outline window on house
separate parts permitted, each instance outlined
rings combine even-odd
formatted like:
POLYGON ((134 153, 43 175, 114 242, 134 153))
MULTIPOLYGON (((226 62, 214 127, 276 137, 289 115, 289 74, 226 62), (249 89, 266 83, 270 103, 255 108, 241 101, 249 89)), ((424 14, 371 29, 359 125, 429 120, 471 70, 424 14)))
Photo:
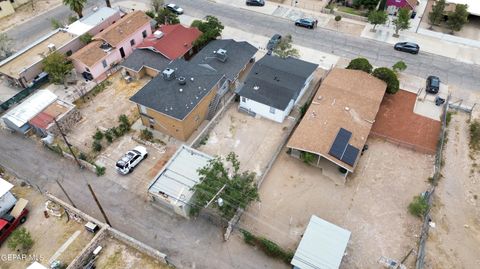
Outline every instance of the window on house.
POLYGON ((85 70, 88 72, 90 72, 89 68, 86 67, 85 70))
POLYGON ((274 107, 270 107, 270 113, 275 114, 275 108, 274 107))
POLYGON ((103 67, 106 68, 107 68, 107 64, 106 60, 103 60, 102 63, 103 67))
POLYGON ((132 46, 136 45, 135 44, 135 40, 134 39, 130 40, 131 47, 132 46))
POLYGON ((245 103, 246 102, 246 98, 245 97, 241 97, 241 101, 245 103))
POLYGON ((143 38, 146 38, 147 36, 147 32, 145 29, 142 33, 143 38))

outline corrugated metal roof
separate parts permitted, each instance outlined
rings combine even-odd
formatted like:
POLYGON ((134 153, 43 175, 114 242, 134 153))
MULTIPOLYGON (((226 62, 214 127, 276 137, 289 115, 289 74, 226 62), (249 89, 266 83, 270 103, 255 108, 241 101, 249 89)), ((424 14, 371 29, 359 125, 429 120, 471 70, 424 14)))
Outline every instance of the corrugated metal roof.
POLYGON ((324 220, 314 215, 312 216, 306 230, 291 262, 291 264, 300 269, 338 269, 342 260, 351 232, 324 220))
POLYGON ((112 8, 104 7, 100 7, 97 11, 86 17, 76 21, 66 27, 66 31, 73 34, 79 35, 79 36, 84 34, 107 19, 119 12, 120 11, 112 8))
POLYGON ((18 127, 21 127, 52 103, 57 99, 57 95, 48 90, 39 90, 20 104, 6 113, 2 118, 6 118, 7 119, 18 127))
POLYGON ((212 157, 199 151, 184 145, 182 145, 155 178, 149 187, 149 192, 155 194, 163 193, 176 200, 180 200, 187 204, 193 194, 193 193, 190 189, 201 181, 197 171, 208 164, 208 161, 212 159, 212 157))

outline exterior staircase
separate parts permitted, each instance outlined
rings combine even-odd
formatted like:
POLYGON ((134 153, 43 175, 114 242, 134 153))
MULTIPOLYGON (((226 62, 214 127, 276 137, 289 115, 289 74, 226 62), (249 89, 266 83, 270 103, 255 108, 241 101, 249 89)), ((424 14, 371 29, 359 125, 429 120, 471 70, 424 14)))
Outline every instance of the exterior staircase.
POLYGON ((229 89, 228 85, 229 85, 228 81, 224 77, 221 82, 220 82, 222 86, 220 88, 213 99, 210 103, 207 116, 207 120, 211 120, 217 112, 220 102, 225 95, 228 91, 229 89))

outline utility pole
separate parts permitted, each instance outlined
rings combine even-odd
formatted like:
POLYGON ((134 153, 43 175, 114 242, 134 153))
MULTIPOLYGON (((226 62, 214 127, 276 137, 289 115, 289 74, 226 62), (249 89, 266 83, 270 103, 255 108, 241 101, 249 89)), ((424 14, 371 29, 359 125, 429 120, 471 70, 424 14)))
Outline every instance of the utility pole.
POLYGON ((57 179, 55 179, 56 183, 58 184, 60 188, 63 192, 71 204, 74 208, 78 208, 76 206, 67 193, 63 187, 57 179))
POLYGON ((107 224, 112 227, 111 223, 110 223, 108 218, 107 218, 106 214, 103 209, 94 192, 93 189, 89 183, 87 183, 87 185, 94 199, 102 214, 107 224))
POLYGON ((225 183, 222 187, 212 198, 205 206, 206 209, 215 199, 224 189, 226 186, 226 185, 225 183))
POLYGON ((78 165, 80 169, 82 169, 84 168, 82 164, 79 161, 73 151, 70 144, 67 140, 65 136, 56 119, 55 117, 54 120, 53 118, 55 124, 63 138, 64 141, 68 147, 70 152, 74 158, 78 165))

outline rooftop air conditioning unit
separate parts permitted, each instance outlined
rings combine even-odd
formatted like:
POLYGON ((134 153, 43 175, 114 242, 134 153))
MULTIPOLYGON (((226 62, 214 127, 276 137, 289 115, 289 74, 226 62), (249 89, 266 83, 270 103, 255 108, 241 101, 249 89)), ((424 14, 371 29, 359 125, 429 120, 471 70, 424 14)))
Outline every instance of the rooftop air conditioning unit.
POLYGON ((185 85, 186 83, 186 78, 182 76, 178 77, 180 78, 177 78, 179 84, 181 85, 185 85))
POLYGON ((224 49, 218 49, 215 53, 216 57, 219 61, 224 62, 227 60, 227 51, 224 49))
POLYGON ((47 45, 49 52, 53 52, 57 49, 56 48, 55 44, 51 43, 47 45))
POLYGON ((174 75, 175 70, 170 68, 166 68, 162 73, 163 78, 166 80, 173 80, 175 77, 175 73, 174 75))
POLYGON ((164 33, 162 31, 158 30, 157 29, 154 33, 154 37, 157 39, 161 39, 159 38, 163 37, 164 33))

